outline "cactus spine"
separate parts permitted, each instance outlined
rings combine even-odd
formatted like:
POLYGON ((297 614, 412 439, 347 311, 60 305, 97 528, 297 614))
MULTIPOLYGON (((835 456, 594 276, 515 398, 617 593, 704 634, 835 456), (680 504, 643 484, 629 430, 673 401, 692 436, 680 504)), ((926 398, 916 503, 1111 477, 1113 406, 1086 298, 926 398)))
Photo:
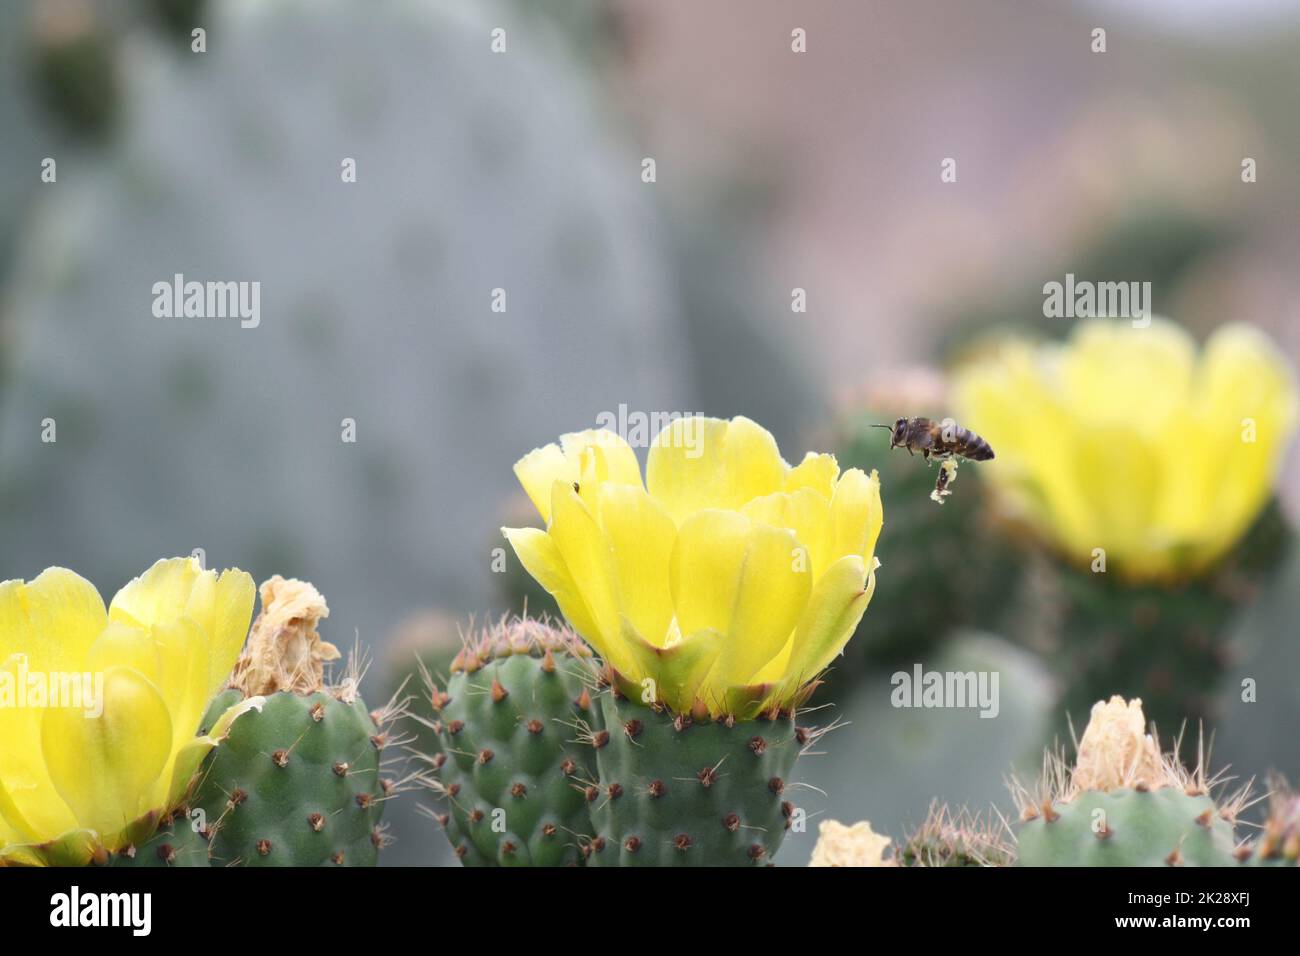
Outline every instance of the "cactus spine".
POLYGON ((990 816, 973 813, 964 806, 955 811, 935 800, 931 805, 922 824, 908 833, 898 848, 895 857, 901 867, 990 867, 1011 865, 1015 860, 1016 852, 1005 823, 990 816))
POLYGON ((1240 862, 1256 866, 1300 866, 1300 791, 1289 788, 1284 780, 1277 778, 1273 783, 1269 798, 1269 811, 1261 835, 1253 844, 1241 847, 1237 855, 1240 862))

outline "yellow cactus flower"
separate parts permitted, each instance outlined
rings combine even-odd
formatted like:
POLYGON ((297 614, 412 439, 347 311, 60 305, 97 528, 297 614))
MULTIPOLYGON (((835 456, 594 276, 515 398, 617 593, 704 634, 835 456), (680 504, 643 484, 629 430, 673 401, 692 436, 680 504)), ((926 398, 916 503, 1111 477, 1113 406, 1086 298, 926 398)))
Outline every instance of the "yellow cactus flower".
POLYGON ((621 437, 603 429, 570 434, 523 457, 514 470, 547 527, 502 529, 526 569, 556 600, 572 627, 593 645, 635 699, 653 699, 681 713, 745 716, 798 704, 851 637, 875 589, 875 545, 883 520, 878 477, 852 468, 841 474, 834 456, 810 453, 794 468, 782 459, 772 435, 751 420, 690 417, 673 421, 651 442, 644 485, 635 453, 621 437))
POLYGON ((1254 327, 1238 324, 1220 327, 1199 352, 1190 336, 1175 324, 1155 319, 1145 329, 1125 322, 1094 320, 1080 323, 1067 343, 1039 345, 1014 340, 958 369, 953 391, 959 421, 982 434, 997 451, 997 462, 980 470, 1007 509, 1079 565, 1090 565, 1104 554, 1108 570, 1137 581, 1181 580, 1212 567, 1240 539, 1270 499, 1283 451, 1297 421, 1297 390, 1292 370, 1267 337, 1254 327))
POLYGON ((49 568, 29 583, 17 580, 0 583, 0 830, 0 863, 76 865, 149 836, 160 818, 184 801, 199 763, 246 704, 227 713, 206 736, 196 736, 208 704, 230 674, 248 629, 256 591, 250 575, 238 570, 204 571, 193 557, 162 560, 120 590, 107 608, 93 585, 69 569, 49 568))

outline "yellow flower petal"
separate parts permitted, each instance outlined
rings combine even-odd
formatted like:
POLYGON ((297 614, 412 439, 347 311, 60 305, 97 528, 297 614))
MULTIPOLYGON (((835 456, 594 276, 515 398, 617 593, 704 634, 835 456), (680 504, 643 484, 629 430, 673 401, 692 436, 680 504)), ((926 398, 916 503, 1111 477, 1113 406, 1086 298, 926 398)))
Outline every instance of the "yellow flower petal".
POLYGON ((1222 327, 1207 341, 1194 390, 1208 412, 1212 411, 1239 429, 1242 420, 1256 418, 1279 427, 1257 431, 1256 437, 1275 449, 1285 440, 1297 417, 1297 387, 1295 375, 1271 341, 1258 330, 1247 325, 1235 324, 1222 327))
POLYGON ((0 784, 0 860, 4 860, 4 848, 9 845, 22 842, 26 839, 23 833, 9 823, 5 817, 3 808, 7 799, 7 795, 1 782, 0 784))
POLYGON ((798 541, 790 531, 753 522, 749 531, 741 567, 737 569, 739 580, 732 617, 712 680, 723 686, 743 686, 784 650, 807 604, 812 587, 812 574, 798 541))
POLYGON ((207 652, 208 672, 206 684, 208 697, 213 696, 225 683, 229 677, 246 639, 257 595, 257 588, 251 575, 236 568, 223 570, 219 576, 212 570, 197 577, 183 615, 195 622, 207 637, 207 652))
MULTIPOLYGON (((7 672, 9 686, 16 692, 20 681, 26 684, 33 675, 45 685, 48 675, 83 673, 88 651, 108 620, 102 600, 92 584, 69 570, 51 567, 29 583, 10 581, 0 584, 0 670, 7 672)), ((0 772, 0 811, 10 828, 35 841, 76 827, 76 817, 55 792, 40 748, 40 727, 44 708, 30 705, 0 707, 0 772)))
POLYGON ((617 590, 622 599, 621 611, 633 628, 651 644, 661 647, 667 641, 674 612, 669 583, 670 560, 677 533, 676 527, 666 511, 637 484, 605 484, 599 490, 599 521, 612 549, 617 575, 617 590))
POLYGON ((621 637, 611 640, 602 631, 580 588, 575 581, 555 540, 539 529, 528 528, 518 529, 502 528, 503 532, 526 570, 555 600, 565 618, 577 633, 593 646, 603 659, 620 672, 632 674, 635 670, 631 657, 622 646, 621 637))
POLYGON ((146 628, 118 621, 112 621, 90 647, 85 660, 85 670, 92 673, 102 673, 114 666, 130 667, 157 685, 160 677, 160 664, 158 650, 152 634, 146 628))
POLYGON ((835 482, 839 474, 839 466, 834 455, 808 452, 802 462, 790 470, 785 477, 784 490, 789 491, 806 488, 816 492, 829 502, 833 494, 835 482))
POLYGON ((547 533, 558 548, 602 635, 611 643, 620 639, 620 612, 614 556, 608 538, 578 493, 562 482, 556 482, 552 490, 552 518, 547 533))
POLYGON ((73 572, 62 568, 49 568, 28 584, 21 581, 8 581, 0 584, 0 661, 14 654, 24 654, 34 670, 79 670, 87 650, 103 629, 107 620, 102 598, 92 584, 73 572))
POLYGON ((806 486, 790 492, 781 492, 754 499, 741 508, 741 513, 753 520, 775 527, 792 529, 799 543, 807 551, 810 569, 815 579, 820 576, 827 563, 828 538, 830 529, 830 499, 806 486))
POLYGON ((174 756, 194 737, 209 700, 229 676, 245 637, 255 598, 255 587, 250 575, 236 569, 221 573, 202 569, 195 558, 179 558, 160 561, 117 593, 108 612, 113 621, 92 649, 96 670, 104 670, 111 664, 132 668, 152 683, 163 696, 172 729, 171 755, 143 799, 150 808, 161 809, 168 803, 177 771, 174 756))
POLYGON ((1189 401, 1196 360, 1195 344, 1185 331, 1168 321, 1154 320, 1148 328, 1135 328, 1130 323, 1100 319, 1081 322, 1071 338, 1070 347, 1060 353, 1060 384, 1063 400, 1085 424, 1116 425, 1131 423, 1138 408, 1147 427, 1159 428, 1168 415, 1189 401))
POLYGON ((156 622, 178 618, 185 612, 196 581, 204 572, 196 557, 180 557, 159 560, 144 573, 127 584, 114 597, 109 608, 109 618, 148 627, 156 622))
POLYGON ((646 484, 649 491, 679 524, 692 513, 704 509, 737 509, 754 498, 782 490, 787 468, 770 433, 748 419, 740 417, 727 421, 696 416, 678 419, 665 428, 653 442, 647 461, 646 484))
POLYGON ((246 637, 257 591, 251 576, 238 569, 227 569, 218 576, 214 570, 203 570, 194 557, 161 560, 118 592, 109 608, 109 615, 115 621, 137 625, 147 630, 157 623, 170 623, 186 617, 198 626, 207 649, 205 656, 205 685, 210 696, 217 691, 229 675, 246 637))
POLYGON ((501 528, 503 534, 511 545, 524 568, 558 603, 563 614, 577 632, 590 642, 596 644, 601 643, 601 635, 595 619, 573 579, 556 544, 545 531, 533 528, 501 528))
POLYGON ((190 619, 184 618, 178 621, 155 625, 153 632, 160 662, 160 679, 155 682, 167 705, 173 730, 172 756, 160 774, 148 799, 149 807, 168 805, 176 768, 176 756, 194 740, 213 693, 210 684, 210 656, 207 634, 190 619))
POLYGON ((681 525, 670 562, 670 585, 677 621, 683 635, 706 630, 729 634, 740 583, 740 572, 747 548, 750 520, 735 511, 706 510, 693 515, 681 525))
POLYGON ((830 508, 830 520, 829 539, 826 554, 829 563, 847 555, 856 555, 870 561, 883 523, 883 508, 881 503, 879 476, 874 470, 869 478, 861 469, 854 468, 844 471, 836 485, 830 508))
MULTIPOLYGON (((56 793, 42 762, 38 778, 29 772, 23 777, 0 778, 0 832, 5 836, 0 842, 0 850, 8 843, 26 843, 40 841, 45 834, 61 832, 75 825, 75 818, 56 793)), ((33 710, 29 713, 39 714, 43 712, 33 710)))
POLYGON ((854 633, 876 588, 874 571, 868 574, 863 560, 858 554, 845 556, 834 563, 817 583, 794 633, 789 661, 785 669, 792 690, 814 678, 834 660, 854 633))
POLYGON ((520 483, 538 511, 544 522, 549 523, 551 519, 551 501, 552 487, 557 480, 571 484, 579 479, 578 464, 565 456, 559 445, 552 443, 532 451, 519 460, 514 466, 514 471, 520 483))
POLYGON ((46 709, 41 726, 41 748, 54 786, 83 827, 96 830, 113 850, 112 840, 148 807, 141 807, 141 796, 156 782, 171 754, 173 737, 171 721, 164 700, 152 683, 134 670, 117 666, 104 673, 103 713, 95 717, 70 708, 46 709))
POLYGON ((812 574, 793 532, 754 522, 735 512, 705 511, 692 516, 681 526, 670 566, 678 624, 686 635, 706 630, 725 635, 717 663, 707 683, 715 692, 732 685, 743 685, 783 650, 804 608, 811 590, 812 574))
POLYGON ((552 517, 552 489, 557 480, 570 487, 575 486, 590 508, 596 508, 595 492, 604 482, 642 486, 640 470, 634 451, 620 435, 607 429, 591 429, 562 435, 559 446, 553 443, 534 450, 519 460, 513 467, 518 479, 545 522, 549 524, 552 517))
POLYGON ((642 486, 640 467, 634 451, 620 435, 607 429, 592 429, 580 432, 561 435, 561 447, 566 458, 577 463, 579 480, 584 482, 613 483, 642 486))

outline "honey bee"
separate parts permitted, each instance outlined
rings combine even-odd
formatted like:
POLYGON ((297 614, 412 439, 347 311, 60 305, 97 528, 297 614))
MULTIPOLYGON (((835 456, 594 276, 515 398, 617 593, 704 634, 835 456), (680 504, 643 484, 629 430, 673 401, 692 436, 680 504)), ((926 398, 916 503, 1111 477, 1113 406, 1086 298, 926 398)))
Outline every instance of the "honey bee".
POLYGON ((947 418, 937 422, 925 417, 899 418, 893 425, 881 424, 873 426, 891 430, 890 448, 905 447, 911 455, 920 452, 927 460, 934 459, 963 458, 973 461, 992 460, 995 456, 988 442, 975 433, 958 425, 953 419, 947 418))
POLYGON ((891 430, 890 448, 905 447, 911 455, 919 451, 927 461, 936 460, 942 462, 931 499, 940 505, 951 492, 948 486, 956 477, 958 460, 985 461, 995 458, 992 447, 976 433, 959 426, 950 417, 938 422, 924 417, 900 418, 892 426, 884 423, 876 426, 891 430))

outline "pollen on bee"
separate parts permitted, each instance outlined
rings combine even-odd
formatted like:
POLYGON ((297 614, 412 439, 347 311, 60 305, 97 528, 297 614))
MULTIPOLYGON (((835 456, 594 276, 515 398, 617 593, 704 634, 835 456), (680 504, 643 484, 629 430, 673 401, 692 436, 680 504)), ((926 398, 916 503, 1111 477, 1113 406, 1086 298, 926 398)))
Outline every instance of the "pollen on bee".
POLYGON ((943 499, 952 493, 949 486, 955 479, 958 468, 958 459, 949 457, 941 462, 935 487, 930 496, 931 500, 941 505, 944 503, 943 499))

